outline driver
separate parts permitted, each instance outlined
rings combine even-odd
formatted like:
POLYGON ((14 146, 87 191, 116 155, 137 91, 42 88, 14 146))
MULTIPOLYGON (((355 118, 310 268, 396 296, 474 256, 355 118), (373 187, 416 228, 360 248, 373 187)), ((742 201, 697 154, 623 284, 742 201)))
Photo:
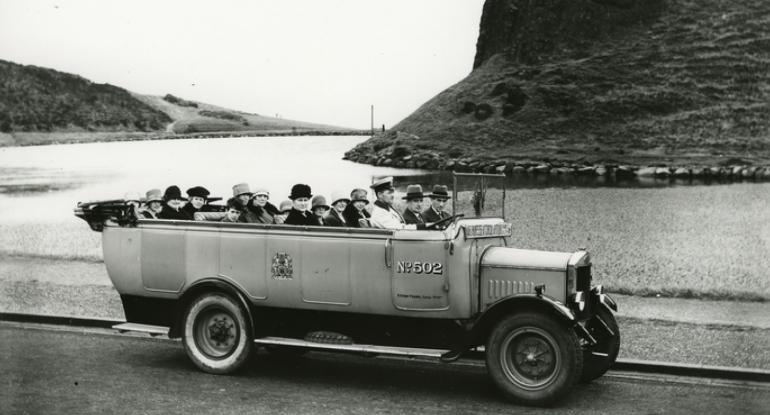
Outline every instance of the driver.
POLYGON ((448 193, 448 187, 444 185, 434 185, 432 192, 428 196, 431 201, 430 205, 422 214, 424 221, 436 222, 450 217, 451 215, 444 210, 447 201, 450 197, 448 193))
POLYGON ((426 229, 433 224, 406 224, 402 215, 392 207, 394 198, 393 177, 387 177, 376 181, 370 186, 375 194, 376 200, 373 207, 370 220, 371 226, 375 228, 394 229, 426 229))

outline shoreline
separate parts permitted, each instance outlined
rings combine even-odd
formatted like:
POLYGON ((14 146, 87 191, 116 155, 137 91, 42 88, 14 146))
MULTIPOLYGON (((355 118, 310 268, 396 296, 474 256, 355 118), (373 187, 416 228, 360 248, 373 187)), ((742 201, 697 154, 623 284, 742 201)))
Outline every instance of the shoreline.
POLYGON ((764 165, 738 158, 729 158, 719 163, 705 162, 697 158, 680 157, 681 161, 673 163, 652 160, 646 163, 599 162, 593 163, 550 160, 544 157, 542 161, 536 161, 531 158, 524 160, 496 159, 492 160, 479 157, 446 158, 435 152, 422 152, 415 154, 397 155, 392 152, 377 152, 373 155, 365 155, 353 149, 345 153, 343 159, 358 163, 384 167, 435 170, 493 174, 543 176, 560 176, 607 177, 619 180, 644 178, 657 179, 684 179, 748 181, 770 181, 770 164, 764 165))
POLYGON ((277 130, 256 130, 201 132, 180 133, 166 132, 113 132, 109 131, 91 132, 24 132, 0 133, 0 148, 9 147, 22 147, 63 144, 77 144, 128 141, 147 141, 189 139, 223 138, 268 137, 293 136, 370 136, 370 130, 305 130, 279 129, 277 130))

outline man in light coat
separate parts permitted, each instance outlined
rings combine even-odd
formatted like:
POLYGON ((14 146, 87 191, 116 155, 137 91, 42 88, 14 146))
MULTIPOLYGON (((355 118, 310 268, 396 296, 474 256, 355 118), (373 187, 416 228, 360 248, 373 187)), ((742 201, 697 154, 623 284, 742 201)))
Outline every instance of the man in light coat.
POLYGON ((376 198, 371 214, 370 222, 372 227, 386 229, 427 229, 431 224, 406 224, 401 214, 392 207, 394 198, 393 177, 387 177, 374 182, 371 186, 376 198))

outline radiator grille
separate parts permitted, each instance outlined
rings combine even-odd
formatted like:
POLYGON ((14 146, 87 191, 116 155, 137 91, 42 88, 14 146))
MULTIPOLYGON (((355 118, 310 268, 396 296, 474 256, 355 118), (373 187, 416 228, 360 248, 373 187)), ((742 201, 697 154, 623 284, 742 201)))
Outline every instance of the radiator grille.
POLYGON ((576 291, 589 291, 591 286, 591 265, 583 266, 577 268, 576 291))

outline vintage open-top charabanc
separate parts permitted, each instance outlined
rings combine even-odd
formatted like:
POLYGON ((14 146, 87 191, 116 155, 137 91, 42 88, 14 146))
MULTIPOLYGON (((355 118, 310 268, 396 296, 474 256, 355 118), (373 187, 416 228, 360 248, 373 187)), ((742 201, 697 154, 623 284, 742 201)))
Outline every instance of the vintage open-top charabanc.
POLYGON ((539 405, 555 402, 577 381, 589 381, 604 374, 615 360, 619 346, 619 332, 613 313, 617 305, 597 286, 591 286, 591 260, 585 250, 566 253, 518 249, 506 246, 513 228, 501 218, 452 216, 441 230, 395 230, 136 219, 129 205, 121 201, 79 203, 75 214, 89 222, 93 230, 101 230, 105 265, 123 304, 127 322, 115 328, 165 334, 181 339, 188 356, 202 371, 226 374, 243 367, 258 344, 283 352, 314 349, 413 356, 429 356, 452 362, 470 349, 483 347, 490 376, 504 393, 518 402, 539 405))

